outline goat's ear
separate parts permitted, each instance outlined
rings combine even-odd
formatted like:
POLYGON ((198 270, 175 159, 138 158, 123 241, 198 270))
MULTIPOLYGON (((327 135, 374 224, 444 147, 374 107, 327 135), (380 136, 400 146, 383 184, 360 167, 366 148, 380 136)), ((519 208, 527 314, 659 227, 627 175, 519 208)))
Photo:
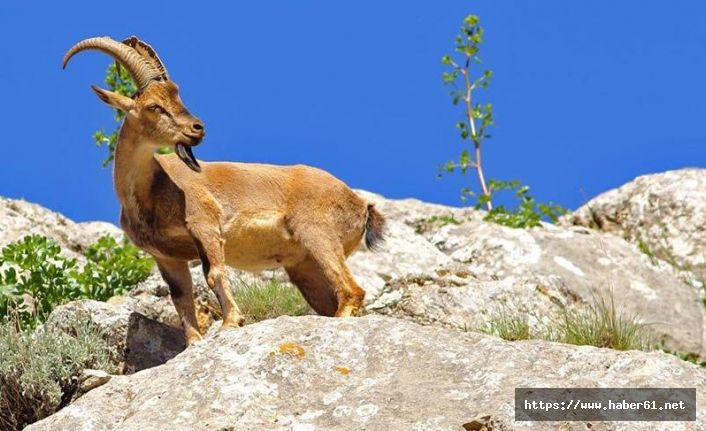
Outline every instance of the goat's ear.
POLYGON ((130 98, 117 93, 108 91, 95 86, 91 86, 92 89, 103 102, 126 113, 130 111, 134 107, 135 103, 133 99, 130 98))

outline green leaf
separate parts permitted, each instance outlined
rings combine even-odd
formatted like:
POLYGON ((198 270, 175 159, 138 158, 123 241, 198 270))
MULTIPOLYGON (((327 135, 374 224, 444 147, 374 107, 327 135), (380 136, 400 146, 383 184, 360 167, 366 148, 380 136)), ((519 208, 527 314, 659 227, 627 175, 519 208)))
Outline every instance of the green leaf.
POLYGON ((467 170, 471 163, 469 152, 465 149, 461 152, 461 154, 459 160, 459 164, 461 168, 464 172, 467 170))
POLYGON ((457 76, 457 72, 455 70, 451 72, 442 72, 442 79, 445 84, 450 84, 454 82, 456 80, 457 76))
POLYGON ((478 16, 476 15, 467 15, 464 20, 464 24, 472 27, 478 25, 480 21, 478 16))

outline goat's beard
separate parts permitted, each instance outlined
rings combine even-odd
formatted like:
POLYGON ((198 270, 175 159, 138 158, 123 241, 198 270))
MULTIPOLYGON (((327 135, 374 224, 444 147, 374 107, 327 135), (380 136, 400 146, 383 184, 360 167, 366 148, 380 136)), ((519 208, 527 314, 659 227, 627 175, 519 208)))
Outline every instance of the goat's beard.
POLYGON ((196 172, 201 172, 200 166, 193 154, 191 147, 180 143, 177 143, 175 147, 178 156, 188 167, 196 172))

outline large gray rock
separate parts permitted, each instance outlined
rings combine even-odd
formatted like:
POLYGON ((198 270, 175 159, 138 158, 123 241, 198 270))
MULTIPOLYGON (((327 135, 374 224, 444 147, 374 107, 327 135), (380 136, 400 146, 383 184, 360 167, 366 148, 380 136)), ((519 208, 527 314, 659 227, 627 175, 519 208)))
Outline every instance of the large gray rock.
POLYGON ((103 222, 94 222, 76 223, 62 215, 36 204, 30 203, 23 200, 0 197, 0 248, 31 234, 38 234, 54 239, 62 248, 65 255, 80 258, 85 249, 103 235, 108 234, 122 239, 122 233, 119 228, 109 223, 103 222))
POLYGON ((565 228, 548 225, 533 229, 513 229, 486 222, 469 221, 458 225, 446 225, 426 234, 429 240, 453 260, 454 264, 436 271, 428 271, 389 282, 380 297, 368 308, 387 314, 410 317, 420 323, 439 323, 466 329, 474 329, 483 324, 489 316, 504 307, 539 316, 538 323, 549 314, 555 314, 565 307, 582 307, 598 300, 612 296, 617 307, 649 324, 652 331, 669 348, 687 352, 704 353, 704 309, 698 290, 680 280, 675 269, 661 261, 653 261, 622 239, 581 227, 565 228))
POLYGON ((572 214, 562 219, 562 223, 586 226, 615 234, 639 245, 645 253, 653 255, 677 266, 697 272, 702 278, 706 278, 706 169, 689 168, 641 176, 622 186, 604 193, 586 203, 572 214))
POLYGON ((390 218, 387 223, 387 228, 385 240, 379 250, 373 251, 361 250, 352 255, 348 260, 348 264, 356 279, 366 292, 366 301, 370 302, 376 298, 387 281, 399 277, 422 272, 432 271, 451 262, 448 256, 441 252, 421 236, 416 234, 413 228, 403 223, 390 218))
POLYGON ((378 194, 362 190, 356 190, 357 193, 370 202, 375 204, 377 209, 384 215, 386 219, 401 222, 410 226, 423 230, 422 224, 428 223, 434 219, 443 218, 452 218, 459 221, 472 220, 481 220, 485 214, 468 207, 456 207, 425 202, 413 198, 401 199, 388 199, 378 194))
POLYGON ((625 352, 536 341, 512 343, 480 334, 451 331, 431 326, 425 327, 379 315, 348 319, 334 319, 311 316, 295 318, 284 317, 224 332, 200 342, 163 365, 128 376, 116 376, 56 414, 26 428, 30 431, 45 430, 230 430, 462 430, 464 424, 494 423, 494 430, 526 429, 537 430, 681 430, 706 428, 706 409, 698 402, 697 423, 661 422, 657 428, 654 423, 513 422, 514 387, 695 387, 699 401, 706 397, 706 370, 664 353, 625 352))
POLYGON ((125 306, 90 300, 78 300, 58 307, 49 315, 44 327, 65 331, 71 335, 76 324, 87 323, 98 330, 110 350, 111 359, 117 366, 120 373, 127 374, 162 364, 185 349, 183 330, 165 324, 149 318, 125 306))
POLYGON ((348 258, 348 264, 356 279, 366 292, 366 302, 370 303, 377 298, 386 282, 396 278, 432 271, 450 263, 449 257, 435 247, 417 232, 426 228, 427 221, 435 217, 452 217, 459 220, 479 219, 480 215, 472 209, 465 209, 427 203, 414 199, 404 199, 400 200, 386 199, 379 195, 364 191, 357 190, 360 195, 376 205, 387 221, 385 241, 378 250, 373 252, 362 249, 348 258))
POLYGON ((435 273, 403 277, 388 283, 379 297, 366 308, 370 311, 406 319, 425 325, 439 325, 465 331, 481 331, 495 317, 503 313, 509 316, 523 316, 535 333, 541 333, 547 325, 553 325, 564 307, 571 309, 584 306, 580 298, 575 297, 572 292, 552 284, 550 280, 544 280, 540 277, 530 277, 512 276, 497 280, 480 280, 463 271, 451 272, 444 269, 435 273))

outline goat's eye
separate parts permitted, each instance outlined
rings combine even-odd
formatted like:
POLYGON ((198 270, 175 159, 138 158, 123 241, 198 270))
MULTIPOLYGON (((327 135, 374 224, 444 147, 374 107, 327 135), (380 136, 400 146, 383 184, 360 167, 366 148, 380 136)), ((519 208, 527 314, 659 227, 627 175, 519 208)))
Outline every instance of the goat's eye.
POLYGON ((147 109, 154 112, 163 112, 164 110, 162 107, 156 104, 151 104, 147 106, 147 109))

